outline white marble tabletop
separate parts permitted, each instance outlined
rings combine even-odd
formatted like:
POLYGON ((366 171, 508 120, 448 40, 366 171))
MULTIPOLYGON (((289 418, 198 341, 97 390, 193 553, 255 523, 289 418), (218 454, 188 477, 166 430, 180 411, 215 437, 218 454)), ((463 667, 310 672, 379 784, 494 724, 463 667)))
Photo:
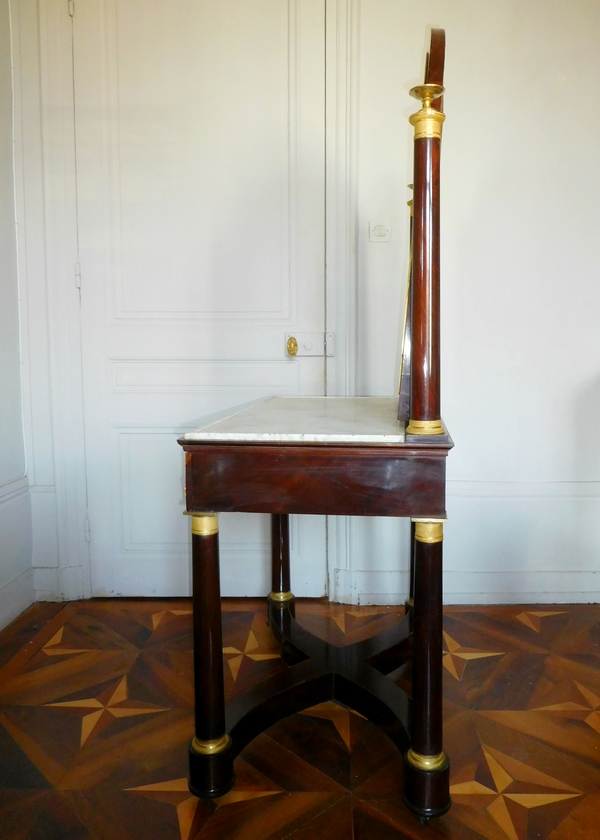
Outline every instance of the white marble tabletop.
POLYGON ((185 434, 184 439, 191 441, 301 442, 379 444, 396 444, 405 442, 405 424, 397 419, 398 397, 271 397, 227 417, 185 434))

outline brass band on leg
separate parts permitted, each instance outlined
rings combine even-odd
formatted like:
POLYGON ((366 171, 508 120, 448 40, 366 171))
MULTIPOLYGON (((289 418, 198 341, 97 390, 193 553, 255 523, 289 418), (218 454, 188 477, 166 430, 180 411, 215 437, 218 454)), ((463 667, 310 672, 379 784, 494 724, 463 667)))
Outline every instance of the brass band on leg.
POLYGON ((229 746, 231 742, 231 737, 227 734, 225 734, 218 739, 206 740, 202 740, 194 737, 192 741, 192 747, 194 751, 202 755, 214 755, 225 751, 229 746))
POLYGON ((282 592, 271 591, 268 596, 270 600, 280 603, 285 602, 294 598, 292 591, 282 592))
POLYGON ((412 597, 408 597, 405 602, 405 606, 409 609, 415 608, 414 607, 414 598, 412 597))
POLYGON ((414 767, 420 770, 431 771, 441 769, 447 762, 447 756, 443 751, 436 755, 431 756, 427 756, 417 753, 411 749, 409 749, 406 756, 409 763, 414 767))
POLYGON ((440 435, 445 433, 443 425, 440 419, 434 420, 417 420, 410 418, 406 430, 406 434, 411 435, 440 435))
POLYGON ((443 541, 443 524, 444 520, 433 520, 414 518, 411 520, 415 525, 415 538, 418 542, 430 544, 438 543, 443 541))
POLYGON ((184 515, 191 516, 191 530, 193 535, 202 536, 210 536, 218 533, 219 529, 218 524, 218 513, 212 512, 184 511, 184 515))

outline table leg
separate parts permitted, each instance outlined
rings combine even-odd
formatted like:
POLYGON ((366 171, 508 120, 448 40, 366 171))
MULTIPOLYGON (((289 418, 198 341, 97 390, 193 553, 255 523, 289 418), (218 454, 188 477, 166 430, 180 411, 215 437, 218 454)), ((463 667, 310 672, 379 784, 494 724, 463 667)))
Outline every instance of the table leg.
POLYGON ((405 803, 423 820, 446 813, 451 803, 449 792, 449 761, 442 748, 442 556, 443 522, 417 519, 414 523, 415 532, 413 656, 411 747, 405 757, 405 803))
POLYGON ((219 564, 218 517, 216 513, 208 512, 191 513, 192 533, 194 667, 195 704, 195 735, 189 748, 190 768, 189 786, 192 793, 199 797, 210 798, 221 796, 230 789, 233 783, 233 758, 231 752, 231 739, 225 729, 225 716, 219 564))
POLYGON ((289 532, 289 514, 271 514, 272 542, 272 588, 269 597, 272 602, 279 604, 284 604, 294 598, 291 588, 290 579, 289 532))
POLYGON ((415 523, 411 520, 410 541, 410 573, 409 596, 405 602, 405 612, 408 613, 412 611, 414 606, 414 584, 415 562, 415 523))

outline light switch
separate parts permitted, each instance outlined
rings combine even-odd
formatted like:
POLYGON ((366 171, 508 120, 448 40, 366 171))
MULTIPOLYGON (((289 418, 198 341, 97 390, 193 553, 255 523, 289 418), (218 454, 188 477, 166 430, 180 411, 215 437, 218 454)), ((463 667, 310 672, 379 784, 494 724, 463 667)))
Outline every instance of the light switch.
POLYGON ((369 241, 374 242, 387 242, 391 241, 391 225, 389 222, 375 221, 369 223, 369 241))

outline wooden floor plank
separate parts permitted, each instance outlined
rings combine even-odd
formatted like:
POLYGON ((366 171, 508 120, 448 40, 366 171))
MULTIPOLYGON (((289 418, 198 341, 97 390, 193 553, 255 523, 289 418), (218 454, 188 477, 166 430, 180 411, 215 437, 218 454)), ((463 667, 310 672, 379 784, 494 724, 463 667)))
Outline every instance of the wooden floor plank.
POLYGON ((65 607, 65 602, 39 602, 33 604, 0 633, 0 668, 25 646, 29 640, 65 607))
MULTIPOLYGON (((451 759, 452 808, 446 816, 422 826, 402 803, 403 761, 394 747, 372 724, 339 704, 325 703, 276 724, 248 745, 235 762, 236 784, 227 795, 210 803, 195 799, 187 789, 187 744, 193 728, 192 615, 189 599, 100 599, 59 604, 35 604, 0 634, 0 837, 5 840, 289 840, 437 840, 585 840, 598 836, 600 728, 600 607, 593 605, 530 605, 449 607, 445 611, 444 682, 445 748, 451 759)), ((228 698, 285 667, 266 624, 265 599, 224 599, 223 606, 224 671, 228 698)), ((298 599, 298 621, 321 638, 344 645, 369 637, 394 623, 404 613, 401 607, 357 607, 298 599)), ((410 677, 410 664, 403 664, 391 676, 405 687, 410 677)))

